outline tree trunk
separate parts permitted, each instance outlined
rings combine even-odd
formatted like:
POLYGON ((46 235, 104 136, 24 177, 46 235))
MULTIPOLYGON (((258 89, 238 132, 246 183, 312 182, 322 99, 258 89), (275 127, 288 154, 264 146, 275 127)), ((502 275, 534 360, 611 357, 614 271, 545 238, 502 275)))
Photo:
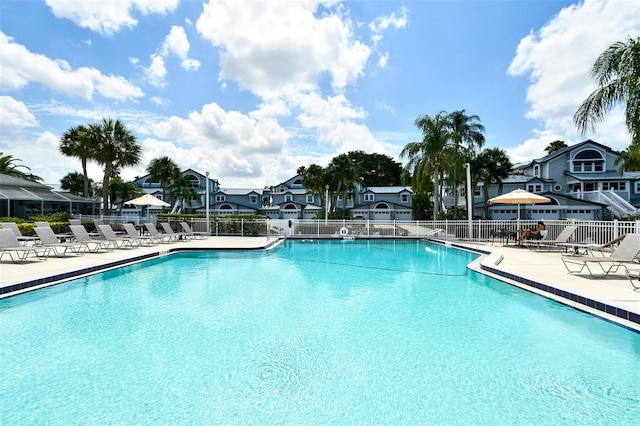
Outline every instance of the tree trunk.
POLYGON ((88 198, 88 179, 87 164, 87 160, 86 158, 82 158, 83 179, 83 197, 88 198))
POLYGON ((434 192, 433 190, 434 197, 433 216, 433 220, 437 220, 437 217, 439 213, 440 201, 440 184, 439 169, 438 165, 434 165, 434 192))
POLYGON ((110 211, 109 198, 109 188, 110 176, 112 172, 112 165, 109 161, 105 165, 104 172, 102 192, 103 204, 103 215, 108 215, 110 211))

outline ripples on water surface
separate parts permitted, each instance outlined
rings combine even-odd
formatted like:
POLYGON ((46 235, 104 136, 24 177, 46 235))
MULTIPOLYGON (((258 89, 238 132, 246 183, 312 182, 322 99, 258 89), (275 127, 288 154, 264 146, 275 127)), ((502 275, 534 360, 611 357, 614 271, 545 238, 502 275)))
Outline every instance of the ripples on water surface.
POLYGON ((476 255, 422 242, 305 242, 291 242, 270 252, 178 254, 0 301, 0 354, 2 373, 0 388, 0 424, 94 424, 98 423, 259 424, 470 424, 634 424, 640 416, 640 335, 465 269, 476 255))

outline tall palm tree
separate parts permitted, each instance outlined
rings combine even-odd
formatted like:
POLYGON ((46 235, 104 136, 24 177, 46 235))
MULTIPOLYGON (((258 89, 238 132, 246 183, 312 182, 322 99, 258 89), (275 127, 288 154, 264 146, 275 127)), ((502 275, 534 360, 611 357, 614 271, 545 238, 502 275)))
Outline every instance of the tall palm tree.
POLYGON ((474 192, 479 180, 483 180, 484 217, 488 219, 489 188, 491 184, 497 184, 501 193, 503 186, 503 180, 509 176, 513 166, 506 152, 499 148, 490 148, 492 149, 483 150, 476 158, 472 160, 471 169, 473 174, 472 183, 472 192, 474 192))
MULTIPOLYGON (((167 201, 167 187, 169 182, 177 178, 180 174, 180 170, 177 164, 172 159, 167 156, 152 159, 146 170, 150 175, 151 179, 160 182, 162 190, 162 200, 167 201)), ((162 211, 164 212, 165 208, 163 207, 162 211)))
POLYGON ((587 129, 594 129, 596 124, 602 121, 606 113, 619 104, 625 104, 625 113, 627 129, 631 137, 632 144, 640 144, 640 37, 633 39, 629 36, 626 42, 617 42, 608 47, 597 59, 591 69, 591 75, 596 81, 598 86, 580 106, 574 115, 574 121, 581 133, 586 133, 587 129))
POLYGON ((21 168, 29 171, 30 169, 28 166, 20 164, 16 164, 17 161, 23 161, 20 159, 16 158, 11 155, 3 155, 3 152, 0 152, 0 173, 11 176, 27 180, 36 181, 40 181, 44 180, 40 177, 24 171, 20 170, 21 168))
MULTIPOLYGON (((482 148, 485 141, 484 133, 486 128, 480 123, 480 117, 476 115, 467 115, 465 110, 459 110, 450 113, 451 139, 456 151, 460 152, 463 147, 467 148, 474 151, 482 148)), ((462 174, 458 173, 460 169, 466 160, 465 156, 461 153, 453 159, 457 163, 453 170, 454 206, 454 217, 457 216, 458 193, 457 189, 461 179, 462 174)))
POLYGON ((94 123, 89 126, 89 132, 96 145, 96 152, 94 158, 98 163, 104 166, 104 172, 102 188, 103 207, 107 213, 109 209, 109 184, 114 168, 119 169, 126 166, 133 166, 138 165, 141 159, 142 149, 136 142, 136 137, 119 119, 114 121, 112 118, 105 118, 99 123, 94 123))
POLYGON ((545 152, 549 154, 558 151, 567 147, 569 146, 563 141, 561 140, 556 140, 552 142, 545 148, 545 152))
POLYGON ((318 197, 321 201, 321 205, 326 212, 325 203, 329 201, 324 199, 323 194, 328 183, 327 174, 327 170, 316 164, 312 164, 306 168, 302 167, 297 171, 302 171, 302 183, 304 187, 309 189, 313 195, 318 197))
POLYGON ((198 190, 201 189, 197 184, 189 179, 185 178, 185 176, 179 173, 174 179, 173 178, 167 187, 170 199, 180 205, 184 212, 185 205, 190 205, 192 201, 198 200, 199 198, 198 190))
MULTIPOLYGON (((449 115, 444 111, 440 111, 435 116, 423 115, 418 116, 414 123, 420 130, 422 134, 422 141, 418 142, 411 142, 406 145, 401 152, 400 157, 408 159, 408 167, 414 174, 420 176, 420 181, 425 180, 430 173, 433 178, 434 187, 433 192, 433 220, 437 219, 440 203, 440 170, 444 156, 444 152, 450 140, 450 120, 449 115)), ((418 188, 427 186, 421 182, 418 188)))
POLYGON ((67 130, 60 139, 60 144, 59 149, 62 154, 71 157, 75 157, 80 159, 83 173, 83 186, 82 193, 84 197, 89 197, 89 181, 87 169, 87 164, 88 160, 92 159, 97 150, 95 143, 95 139, 91 137, 88 126, 78 125, 67 130))
POLYGON ((335 187, 334 199, 332 203, 332 211, 335 212, 337 205, 337 197, 339 193, 343 196, 343 210, 346 210, 348 195, 354 192, 356 184, 361 183, 360 174, 360 169, 348 154, 340 154, 332 159, 327 168, 327 173, 328 179, 334 183, 335 187))

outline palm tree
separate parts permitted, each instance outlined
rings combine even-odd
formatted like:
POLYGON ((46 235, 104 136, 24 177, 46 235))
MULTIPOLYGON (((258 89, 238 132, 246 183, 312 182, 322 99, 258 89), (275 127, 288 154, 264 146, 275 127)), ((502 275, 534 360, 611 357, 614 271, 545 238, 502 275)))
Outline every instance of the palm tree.
POLYGON ((419 184, 418 188, 424 188, 427 184, 423 182, 429 174, 432 174, 434 186, 433 191, 433 220, 437 219, 440 203, 440 170, 442 163, 445 149, 450 141, 450 120, 449 115, 444 111, 440 111, 435 116, 423 115, 418 116, 414 123, 420 130, 422 134, 422 141, 418 142, 411 142, 406 145, 401 152, 400 157, 408 159, 408 167, 412 172, 414 176, 417 175, 419 184))
POLYGON ((99 123, 94 123, 89 126, 89 132, 91 137, 96 145, 96 150, 94 158, 98 163, 104 166, 104 173, 102 185, 102 194, 104 211, 108 212, 109 208, 109 183, 114 169, 118 169, 127 166, 135 166, 140 162, 142 149, 136 142, 136 138, 132 132, 119 120, 114 120, 110 118, 105 118, 99 123))
POLYGON ((128 182, 123 180, 120 176, 116 175, 110 180, 110 184, 109 190, 112 204, 118 205, 118 215, 120 215, 125 201, 127 201, 141 196, 145 194, 144 189, 134 182, 128 182))
POLYGON ((0 152, 0 173, 11 176, 27 180, 36 181, 40 181, 44 180, 40 177, 18 169, 22 168, 30 171, 30 167, 20 164, 16 164, 17 161, 23 161, 20 159, 16 158, 11 155, 3 155, 3 152, 0 152))
POLYGON ((549 154, 558 151, 567 147, 569 146, 563 141, 561 140, 556 140, 552 142, 545 148, 545 152, 549 154))
POLYGON ((348 195, 353 193, 356 184, 361 183, 360 174, 360 169, 351 158, 348 154, 340 154, 332 159, 327 168, 328 179, 332 181, 335 185, 335 191, 332 211, 335 212, 337 205, 337 198, 338 194, 342 194, 343 198, 343 210, 346 210, 348 195))
POLYGON ((302 172, 302 183, 304 187, 309 189, 314 196, 318 196, 321 201, 321 206, 325 208, 325 201, 323 201, 323 194, 325 190, 325 186, 328 184, 327 175, 327 171, 322 167, 316 164, 312 164, 306 168, 302 167, 297 170, 302 172))
POLYGON ((596 124, 604 119, 605 114, 618 104, 625 104, 626 125, 633 144, 640 144, 640 37, 633 39, 629 37, 626 42, 617 42, 608 47, 597 59, 591 69, 591 74, 598 84, 598 88, 590 94, 586 100, 581 104, 574 116, 574 122, 583 134, 589 129, 594 129, 596 124))
MULTIPOLYGON (((162 189, 162 200, 167 201, 167 187, 169 182, 177 178, 180 174, 180 170, 177 164, 172 159, 167 156, 152 159, 146 170, 149 174, 152 180, 160 182, 162 189)), ((164 212, 165 208, 163 207, 162 211, 164 212)))
MULTIPOLYGON (((84 178, 82 174, 78 172, 70 172, 61 178, 60 183, 61 189, 68 191, 74 195, 85 194, 84 190, 85 182, 84 178)), ((94 184, 90 178, 87 186, 88 187, 94 184)))
POLYGON ((619 155, 614 162, 614 166, 618 167, 618 170, 621 176, 622 176, 625 171, 636 171, 640 170, 640 144, 631 144, 627 149, 621 151, 619 155))
POLYGON ((464 145, 469 149, 474 151, 483 147, 485 140, 484 134, 485 130, 484 126, 480 122, 480 118, 476 115, 467 115, 465 109, 452 112, 449 116, 451 129, 450 130, 450 137, 456 152, 461 153, 453 157, 454 163, 453 172, 454 204, 454 217, 457 216, 458 193, 457 189, 459 182, 459 177, 463 175, 458 173, 466 160, 465 156, 460 152, 464 145))
POLYGON ((169 195, 172 201, 176 201, 176 204, 180 204, 184 211, 184 205, 191 205, 191 202, 199 199, 198 189, 202 188, 194 182, 186 178, 183 174, 178 174, 170 183, 168 186, 169 195))
POLYGON ((503 180, 509 176, 513 166, 508 156, 505 151, 499 148, 493 148, 482 151, 476 158, 472 160, 471 167, 473 175, 472 182, 472 192, 475 192, 475 188, 479 180, 483 180, 484 217, 488 219, 489 188, 491 184, 497 184, 501 193, 503 185, 503 180))
POLYGON ((88 127, 83 125, 78 125, 67 130, 60 139, 60 144, 59 149, 62 154, 71 157, 75 157, 80 159, 83 173, 83 186, 82 193, 84 197, 89 197, 89 181, 87 169, 87 161, 92 159, 97 150, 94 138, 92 138, 88 127))

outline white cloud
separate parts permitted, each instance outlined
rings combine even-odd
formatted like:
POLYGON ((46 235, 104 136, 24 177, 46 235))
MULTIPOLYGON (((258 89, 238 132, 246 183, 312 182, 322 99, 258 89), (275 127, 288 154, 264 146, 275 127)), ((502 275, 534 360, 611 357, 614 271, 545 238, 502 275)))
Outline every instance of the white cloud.
POLYGON ((36 117, 32 114, 24 103, 9 96, 0 96, 0 117, 3 117, 0 121, 0 131, 3 140, 7 140, 10 134, 12 134, 14 130, 18 130, 29 127, 34 127, 38 125, 36 117))
POLYGON ((196 28, 203 37, 221 49, 221 63, 220 78, 234 80, 241 86, 265 98, 276 97, 286 92, 313 90, 317 87, 318 78, 324 74, 330 75, 333 88, 340 89, 353 82, 364 73, 364 68, 371 51, 369 47, 354 38, 351 29, 352 24, 349 18, 340 15, 340 10, 325 9, 323 14, 317 18, 314 14, 320 5, 321 1, 253 2, 244 2, 221 0, 211 0, 204 8, 203 12, 196 22, 196 28))
POLYGON ((183 69, 190 71, 197 70, 200 66, 200 61, 188 57, 190 45, 183 27, 173 25, 158 52, 151 55, 151 63, 144 71, 147 81, 154 86, 159 87, 163 87, 167 84, 165 80, 167 73, 165 63, 165 59, 171 55, 177 56, 181 61, 180 63, 183 69))
POLYGON ((137 20, 132 15, 135 9, 144 15, 155 14, 164 14, 175 10, 179 0, 118 0, 98 1, 76 0, 46 0, 46 4, 51 8, 53 14, 58 18, 68 19, 79 26, 104 35, 110 35, 118 32, 124 27, 131 28, 137 26, 137 20))
POLYGON ((540 128, 534 130, 534 136, 522 145, 509 151, 515 162, 542 156, 547 145, 558 138, 570 144, 590 138, 616 149, 624 149, 630 141, 625 129, 621 108, 612 111, 595 132, 583 136, 578 133, 573 123, 573 115, 580 104, 596 87, 589 73, 596 58, 612 43, 625 40, 629 36, 638 36, 640 32, 640 2, 621 0, 586 0, 582 3, 565 8, 538 31, 533 31, 521 40, 508 71, 513 76, 528 75, 530 80, 527 97, 530 107, 526 117, 540 122, 540 128))
POLYGON ((383 16, 377 17, 374 21, 370 23, 369 27, 372 33, 372 38, 374 42, 374 46, 378 45, 382 39, 382 33, 389 28, 398 29, 405 28, 408 22, 407 15, 407 8, 401 7, 398 12, 394 12, 387 16, 383 16))
POLYGON ((95 92, 104 97, 121 101, 135 99, 143 96, 142 90, 122 77, 104 75, 98 70, 94 68, 82 67, 74 70, 66 61, 49 58, 43 55, 30 52, 22 45, 13 42, 11 38, 0 32, 0 73, 2 77, 0 81, 0 89, 9 91, 23 88, 32 82, 40 83, 56 91, 71 96, 91 100, 95 92))

